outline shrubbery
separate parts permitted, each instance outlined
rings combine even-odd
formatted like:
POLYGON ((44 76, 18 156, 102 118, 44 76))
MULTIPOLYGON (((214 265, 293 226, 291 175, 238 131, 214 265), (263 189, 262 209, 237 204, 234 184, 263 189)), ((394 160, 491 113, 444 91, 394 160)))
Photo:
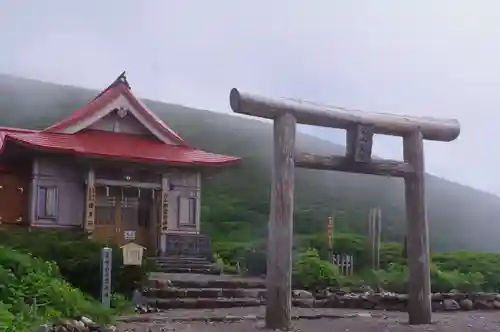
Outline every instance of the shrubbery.
POLYGON ((103 322, 108 322, 114 313, 113 309, 107 309, 64 280, 56 264, 44 261, 31 255, 22 253, 6 247, 0 246, 0 324, 2 331, 21 332, 30 330, 35 324, 46 323, 61 318, 75 317, 85 315, 103 322))
MULTIPOLYGON (((433 264, 431 267, 431 287, 432 291, 437 293, 442 292, 449 292, 452 290, 463 292, 478 292, 483 290, 484 278, 480 272, 468 273, 463 273, 456 270, 448 271, 439 269, 438 266, 433 264)), ((385 290, 400 293, 404 293, 407 291, 408 283, 408 270, 407 266, 398 264, 390 264, 387 269, 374 271, 374 283, 385 290)))
POLYGON ((294 262, 292 279, 295 285, 308 289, 315 289, 324 288, 330 286, 338 286, 341 284, 342 280, 339 270, 336 266, 329 262, 321 259, 318 253, 315 249, 308 249, 298 253, 294 262))
POLYGON ((216 242, 212 245, 214 250, 222 261, 228 266, 234 267, 239 266, 242 272, 248 275, 259 276, 266 273, 266 249, 265 245, 261 240, 256 242, 249 242, 245 243, 239 242, 216 242))
POLYGON ((432 256, 432 262, 441 269, 448 271, 457 271, 463 274, 472 276, 479 272, 483 277, 482 289, 487 292, 496 291, 500 291, 500 254, 492 253, 482 253, 458 251, 459 252, 437 253, 432 256))
MULTIPOLYGON (((327 283, 331 286, 358 286, 362 284, 373 286, 379 286, 386 291, 401 292, 406 292, 408 275, 402 244, 398 243, 382 243, 380 257, 380 271, 371 271, 369 263, 369 253, 366 238, 358 235, 346 234, 336 234, 333 243, 335 252, 353 255, 355 266, 355 276, 347 278, 340 277, 335 267, 327 261, 328 255, 326 235, 323 233, 304 236, 297 236, 294 240, 294 252, 298 252, 294 260, 294 281, 303 287, 314 288, 327 283)), ((432 253, 431 278, 433 292, 444 292, 455 290, 467 292, 484 291, 500 291, 500 254, 488 253, 460 252, 450 253, 432 253)), ((237 261, 245 272, 250 275, 261 275, 266 266, 266 253, 264 241, 257 242, 241 242, 237 243, 225 242, 214 243, 214 249, 227 264, 235 265, 237 261)))
MULTIPOLYGON (((25 229, 15 230, 10 229, 0 231, 0 245, 4 245, 32 255, 47 261, 52 261, 56 263, 63 278, 84 292, 97 298, 100 296, 101 278, 100 273, 100 253, 103 245, 94 241, 87 239, 84 234, 70 232, 66 230, 53 230, 33 229, 29 231, 25 229)), ((109 245, 113 250, 112 285, 113 292, 124 294, 129 296, 146 275, 150 266, 123 266, 121 249, 115 245, 109 245)))

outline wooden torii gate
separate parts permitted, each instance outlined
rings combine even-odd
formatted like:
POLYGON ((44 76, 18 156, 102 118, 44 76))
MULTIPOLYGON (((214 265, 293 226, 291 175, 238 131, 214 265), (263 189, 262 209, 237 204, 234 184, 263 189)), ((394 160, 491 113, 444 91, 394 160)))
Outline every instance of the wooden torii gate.
POLYGON ((308 102, 285 99, 270 99, 232 89, 230 93, 230 106, 234 112, 274 120, 274 157, 272 173, 271 203, 268 230, 266 326, 272 329, 286 329, 291 327, 291 280, 295 166, 304 168, 399 177, 404 178, 407 222, 408 256, 409 274, 409 296, 408 311, 410 324, 427 324, 431 322, 431 311, 428 224, 426 210, 424 183, 425 182, 423 140, 451 141, 457 138, 460 132, 460 126, 457 120, 406 116, 381 113, 371 113, 321 105, 308 102), (346 156, 321 156, 295 151, 296 123, 342 129, 346 129, 346 156), (381 134, 403 137, 404 161, 372 159, 373 134, 381 134))

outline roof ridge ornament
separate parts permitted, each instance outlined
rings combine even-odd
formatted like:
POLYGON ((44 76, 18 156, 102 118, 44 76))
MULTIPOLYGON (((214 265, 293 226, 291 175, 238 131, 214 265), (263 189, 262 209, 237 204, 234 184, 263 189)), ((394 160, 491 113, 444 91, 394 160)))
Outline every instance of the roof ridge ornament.
POLYGON ((101 91, 98 95, 93 98, 91 102, 97 99, 101 96, 107 91, 119 85, 120 84, 124 84, 130 91, 131 89, 131 87, 126 77, 126 71, 123 71, 107 88, 101 91))
POLYGON ((126 85, 130 90, 131 88, 131 87, 126 77, 126 71, 124 70, 118 77, 112 85, 113 87, 116 84, 122 83, 126 85))

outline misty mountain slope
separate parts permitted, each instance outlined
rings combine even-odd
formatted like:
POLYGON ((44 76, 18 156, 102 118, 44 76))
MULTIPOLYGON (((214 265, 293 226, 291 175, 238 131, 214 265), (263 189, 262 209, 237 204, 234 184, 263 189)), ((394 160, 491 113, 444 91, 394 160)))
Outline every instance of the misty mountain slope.
MULTIPOLYGON (((205 183, 203 191, 203 230, 216 238, 246 240, 263 236, 266 230, 269 206, 270 170, 272 151, 272 125, 261 121, 154 101, 145 100, 146 104, 186 140, 195 146, 215 152, 240 156, 244 160, 241 166, 228 169, 214 179, 205 183)), ((336 230, 366 233, 369 207, 380 206, 383 212, 383 239, 400 241, 405 232, 404 203, 404 188, 402 179, 298 169, 296 173, 296 195, 295 232, 308 233, 323 231, 326 227, 326 219, 333 211, 336 216, 336 230)), ((496 220, 500 213, 500 197, 486 193, 429 175, 427 185, 428 212, 432 247, 437 250, 466 249, 500 251, 500 244, 496 238, 500 225, 496 220)), ((83 105, 98 92, 89 90, 0 75, 0 125, 33 128, 44 128, 83 105)), ((309 152, 327 154, 344 152, 344 147, 311 136, 299 134, 297 140, 298 147, 309 152)))

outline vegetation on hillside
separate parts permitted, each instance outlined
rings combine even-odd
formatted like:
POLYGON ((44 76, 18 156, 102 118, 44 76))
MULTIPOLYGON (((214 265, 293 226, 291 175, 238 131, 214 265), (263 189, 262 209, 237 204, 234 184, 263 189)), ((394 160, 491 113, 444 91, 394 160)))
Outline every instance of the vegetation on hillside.
MULTIPOLYGON (((83 233, 71 232, 65 230, 33 229, 29 231, 23 229, 17 230, 9 229, 0 231, 0 245, 9 247, 43 260, 55 262, 63 278, 87 294, 96 298, 100 297, 101 278, 100 271, 102 244, 88 239, 83 233)), ((129 295, 144 281, 146 272, 151 268, 148 264, 141 267, 133 266, 123 266, 122 261, 122 251, 116 244, 107 244, 112 250, 112 273, 113 277, 112 292, 129 295)))
POLYGON ((57 264, 39 259, 31 255, 19 252, 7 247, 0 246, 0 330, 12 332, 23 332, 28 331, 40 324, 54 322, 60 319, 80 317, 84 315, 102 322, 109 322, 116 311, 105 308, 98 302, 64 280, 58 268, 57 264))
MULTIPOLYGON (((396 179, 329 172, 297 170, 294 233, 294 283, 306 287, 374 285, 392 291, 405 292, 408 272, 402 253, 401 241, 405 232, 402 182, 396 179), (379 205, 383 211, 383 244, 381 250, 381 270, 370 271, 368 249, 365 236, 368 210, 379 205), (342 277, 337 268, 324 259, 328 256, 325 233, 327 217, 333 213, 335 218, 334 252, 354 255, 356 276, 350 278, 342 277)), ((228 271, 237 271, 236 267, 252 275, 262 275, 266 270, 265 239, 269 209, 271 142, 272 131, 268 123, 151 101, 147 101, 148 106, 193 145, 210 151, 241 156, 244 161, 241 166, 225 170, 214 179, 205 180, 202 196, 202 230, 211 236, 218 263, 228 271)), ((113 289, 116 309, 108 310, 97 304, 100 286, 100 245, 76 233, 46 230, 18 231, 0 231, 0 323, 14 331, 22 331, 38 322, 84 314, 106 321, 126 304, 120 294, 130 295, 142 280, 149 267, 123 267, 120 263, 120 250, 113 245, 113 289)), ((435 251, 432 255, 432 287, 434 291, 500 291, 500 255, 462 251, 442 253, 443 250, 500 250, 495 234, 499 227, 492 222, 500 215, 500 198, 434 177, 428 176, 427 195, 432 244, 435 251)), ((0 75, 0 125, 36 128, 44 128, 85 104, 97 92, 71 87, 66 87, 0 75)), ((321 154, 342 153, 343 147, 312 137, 298 134, 298 148, 321 154)))
MULTIPOLYGON (((223 171, 214 179, 205 181, 202 196, 203 212, 202 228, 216 241, 230 238, 234 241, 243 242, 259 239, 265 234, 268 217, 272 128, 269 123, 223 114, 146 100, 147 105, 189 142, 198 147, 217 152, 242 156, 244 161, 241 166, 223 171)), ((329 172, 297 170, 295 216, 295 234, 314 234, 325 230, 327 217, 334 212, 336 216, 336 231, 363 234, 367 233, 367 216, 370 207, 381 206, 383 213, 383 240, 401 242, 406 230, 404 219, 403 184, 401 180, 381 177, 329 172)), ((498 197, 428 175, 427 188, 428 210, 432 248, 436 250, 478 250, 491 251, 500 250, 500 245, 495 236, 498 226, 494 222, 500 214, 500 201, 498 197)), ((62 118, 88 102, 98 91, 58 85, 0 75, 0 125, 36 128, 43 128, 62 118)), ((327 154, 342 152, 344 147, 309 136, 298 134, 298 147, 311 152, 327 154)))
MULTIPOLYGON (((294 257, 293 278, 296 286, 308 289, 316 289, 324 287, 349 287, 360 288, 364 286, 380 287, 387 291, 403 293, 407 292, 408 270, 406 260, 403 255, 403 247, 397 243, 383 243, 381 247, 381 254, 380 270, 372 271, 369 259, 370 255, 367 239, 361 236, 353 234, 337 234, 334 238, 334 245, 333 252, 354 255, 354 275, 349 277, 342 276, 337 267, 328 261, 329 254, 326 245, 326 236, 297 236, 294 241, 294 257)), ((500 285, 498 276, 500 272, 500 254, 468 252, 455 252, 451 253, 431 253, 431 279, 433 292, 447 292, 454 290, 465 292, 500 292, 500 285)), ((260 275, 265 273, 266 265, 266 250, 263 241, 259 241, 251 243, 216 243, 215 247, 219 258, 225 265, 230 267, 239 266, 241 270, 250 275, 260 275)))
POLYGON ((9 229, 0 231, 0 330, 6 326, 6 331, 26 331, 35 324, 48 323, 67 318, 77 318, 83 315, 101 323, 108 323, 115 315, 127 312, 132 309, 130 302, 126 300, 143 281, 150 266, 122 266, 121 250, 117 246, 109 245, 113 250, 112 265, 112 309, 105 308, 99 303, 101 283, 100 252, 103 244, 90 240, 83 235, 62 230, 36 229, 9 229))

